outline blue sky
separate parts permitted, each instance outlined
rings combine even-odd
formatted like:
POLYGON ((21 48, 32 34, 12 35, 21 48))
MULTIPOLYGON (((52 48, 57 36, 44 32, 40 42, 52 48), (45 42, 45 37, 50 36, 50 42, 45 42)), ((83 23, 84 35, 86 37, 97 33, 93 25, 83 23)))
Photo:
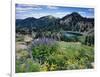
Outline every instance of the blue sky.
POLYGON ((77 12, 83 16, 84 17, 93 18, 94 16, 94 9, 92 8, 82 8, 72 7, 68 7, 54 6, 37 5, 23 4, 16 4, 16 19, 24 19, 28 17, 32 17, 39 18, 43 16, 51 15, 57 17, 62 18, 60 17, 64 17, 64 16, 73 12, 77 12))

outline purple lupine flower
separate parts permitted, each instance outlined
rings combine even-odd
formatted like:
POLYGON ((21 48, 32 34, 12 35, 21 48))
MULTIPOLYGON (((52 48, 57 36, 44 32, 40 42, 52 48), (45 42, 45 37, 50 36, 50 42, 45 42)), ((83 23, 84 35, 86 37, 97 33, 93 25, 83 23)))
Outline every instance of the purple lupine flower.
POLYGON ((38 39, 34 39, 32 42, 32 46, 35 47, 33 46, 45 45, 54 45, 56 41, 54 39, 50 38, 36 38, 38 39))

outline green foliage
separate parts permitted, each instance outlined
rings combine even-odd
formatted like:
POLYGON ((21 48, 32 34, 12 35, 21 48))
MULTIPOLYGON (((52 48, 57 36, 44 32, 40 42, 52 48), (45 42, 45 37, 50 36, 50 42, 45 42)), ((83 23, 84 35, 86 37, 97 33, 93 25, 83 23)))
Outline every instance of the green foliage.
POLYGON ((15 65, 16 70, 16 73, 20 72, 20 63, 17 59, 16 61, 16 67, 15 65))
POLYGON ((54 71, 53 70, 65 70, 80 69, 93 68, 91 65, 92 62, 94 62, 94 52, 93 47, 86 46, 81 44, 82 43, 73 43, 63 42, 58 43, 60 44, 60 48, 61 50, 59 50, 61 52, 54 54, 56 55, 50 55, 48 58, 49 66, 50 64, 49 70, 50 70, 54 71), (52 64, 54 64, 56 67, 52 70, 51 68, 52 68, 52 64), (62 52, 62 48, 63 50, 62 52))
POLYGON ((32 72, 47 71, 52 71, 63 70, 67 70, 82 69, 92 68, 94 67, 90 64, 94 62, 94 48, 95 47, 91 46, 84 45, 79 42, 67 42, 61 41, 53 45, 39 45, 32 48, 32 50, 33 60, 28 57, 26 51, 24 52, 25 51, 20 52, 20 55, 22 55, 21 58, 22 59, 24 60, 17 59, 19 60, 16 60, 16 71, 17 73, 22 72, 32 72))
POLYGON ((23 63, 21 64, 17 59, 16 64, 16 73, 18 73, 21 72, 19 73, 24 72, 39 72, 40 70, 40 64, 36 62, 34 62, 30 59, 28 59, 23 63))
POLYGON ((94 35, 92 33, 92 35, 80 36, 78 40, 80 41, 78 42, 82 42, 81 43, 86 45, 93 46, 94 44, 94 35))
POLYGON ((91 65, 92 62, 94 62, 94 51, 93 47, 86 46, 81 44, 77 44, 73 43, 75 44, 71 43, 73 44, 68 47, 67 45, 66 52, 67 53, 65 53, 67 57, 68 60, 67 61, 68 67, 66 68, 71 69, 79 69, 92 68, 91 65))
POLYGON ((31 72, 36 72, 40 71, 40 64, 36 62, 34 62, 30 59, 27 59, 27 66, 28 70, 26 71, 31 72))
POLYGON ((33 57, 35 61, 37 61, 41 64, 42 64, 46 61, 44 60, 47 60, 48 56, 54 53, 56 53, 57 48, 56 44, 52 45, 41 45, 34 47, 33 46, 32 53, 33 57))
POLYGON ((17 54, 16 59, 16 60, 20 61, 20 63, 26 62, 25 61, 26 59, 30 57, 29 52, 26 50, 19 50, 18 52, 17 50, 16 56, 17 54))
POLYGON ((85 44, 85 42, 86 36, 82 36, 78 37, 79 42, 83 43, 81 44, 85 44))

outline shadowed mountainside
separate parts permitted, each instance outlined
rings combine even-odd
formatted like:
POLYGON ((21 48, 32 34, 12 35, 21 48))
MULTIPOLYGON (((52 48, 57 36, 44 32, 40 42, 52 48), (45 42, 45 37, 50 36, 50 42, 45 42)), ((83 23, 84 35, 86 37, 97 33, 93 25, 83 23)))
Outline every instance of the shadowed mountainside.
POLYGON ((37 19, 33 17, 31 17, 24 19, 16 19, 16 29, 17 33, 18 31, 23 29, 26 30, 27 28, 27 30, 42 31, 58 31, 62 30, 67 31, 71 31, 84 32, 88 32, 89 30, 94 28, 94 18, 88 18, 82 17, 79 13, 75 12, 72 13, 67 15, 61 18, 57 18, 50 15, 42 17, 37 19))

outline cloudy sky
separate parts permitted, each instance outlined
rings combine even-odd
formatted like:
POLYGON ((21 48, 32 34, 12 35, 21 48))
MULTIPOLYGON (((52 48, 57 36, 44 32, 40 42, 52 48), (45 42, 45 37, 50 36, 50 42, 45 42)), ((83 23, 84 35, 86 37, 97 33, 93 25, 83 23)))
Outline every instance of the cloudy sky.
POLYGON ((52 6, 37 5, 22 4, 16 4, 16 19, 24 19, 28 17, 32 17, 39 18, 43 16, 50 15, 61 18, 62 17, 73 12, 77 12, 83 16, 85 17, 89 17, 93 18, 94 16, 94 9, 92 8, 82 8, 70 7, 66 7, 52 6))

